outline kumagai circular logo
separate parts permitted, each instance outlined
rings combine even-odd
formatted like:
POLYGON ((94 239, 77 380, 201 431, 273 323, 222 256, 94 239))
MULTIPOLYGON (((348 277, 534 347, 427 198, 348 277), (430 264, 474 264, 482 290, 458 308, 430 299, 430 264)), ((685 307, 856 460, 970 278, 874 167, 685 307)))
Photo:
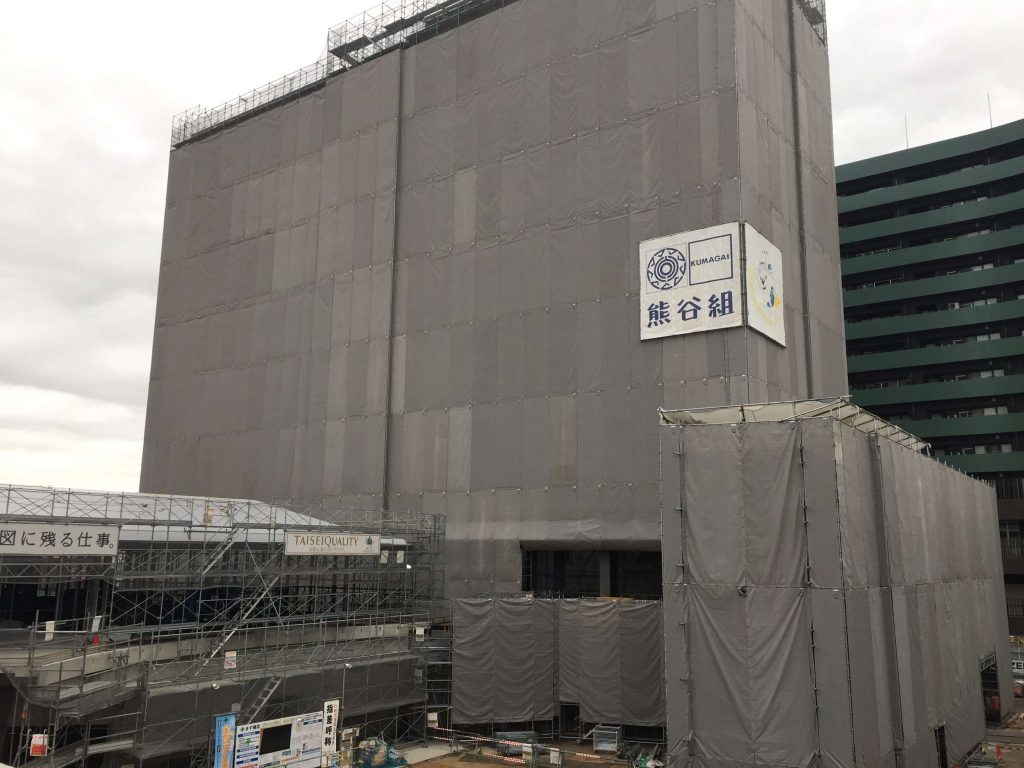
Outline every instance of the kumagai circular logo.
POLYGON ((686 273, 686 257, 677 249, 669 247, 656 251, 649 261, 646 272, 647 279, 650 285, 658 290, 668 290, 677 286, 683 279, 686 273))

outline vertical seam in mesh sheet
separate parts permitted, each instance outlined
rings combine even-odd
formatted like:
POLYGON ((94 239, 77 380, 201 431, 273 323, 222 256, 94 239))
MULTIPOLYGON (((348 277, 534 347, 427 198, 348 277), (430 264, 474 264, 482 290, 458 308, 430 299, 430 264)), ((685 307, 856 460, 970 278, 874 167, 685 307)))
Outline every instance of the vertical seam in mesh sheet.
MULTIPOLYGON (((683 631, 684 651, 686 658, 686 694, 688 705, 686 728, 687 732, 685 738, 688 756, 695 756, 695 749, 693 727, 695 716, 693 693, 691 618, 691 602, 688 598, 684 602, 683 631)), ((689 591, 688 548, 688 513, 685 492, 685 428, 679 431, 679 477, 680 499, 680 562, 682 566, 681 584, 685 596, 689 591)), ((666 707, 666 721, 669 715, 666 707)))
POLYGON ((394 359, 394 345, 397 285, 398 241, 402 191, 401 186, 401 169, 403 100, 405 49, 401 47, 397 53, 397 77, 395 147, 395 185, 390 268, 390 295, 387 337, 387 366, 384 423, 381 489, 381 508, 386 515, 390 510, 389 496, 391 491, 390 478, 391 423, 393 412, 393 383, 395 370, 394 359))
POLYGON ((832 418, 828 418, 833 440, 832 464, 835 472, 836 490, 835 506, 837 527, 837 540, 840 571, 840 582, 839 589, 841 597, 843 617, 843 634, 847 673, 847 693, 850 706, 849 720, 851 741, 851 765, 857 765, 857 753, 853 701, 851 657, 849 645, 850 638, 847 605, 847 596, 848 590, 845 564, 843 555, 844 551, 843 531, 840 500, 843 493, 843 486, 840 474, 840 447, 838 430, 839 422, 832 418))
MULTIPOLYGON (((801 591, 805 599, 815 589, 811 577, 810 548, 808 529, 808 512, 804 454, 804 420, 798 420, 792 423, 797 431, 797 442, 800 460, 800 482, 802 502, 801 507, 803 522, 805 567, 804 585, 801 591)), ((816 738, 815 751, 819 764, 821 760, 821 738, 819 692, 818 688, 815 650, 816 648, 814 622, 814 610, 808 610, 808 621, 810 648, 809 659, 814 705, 814 730, 816 738)))
POLYGON ((793 113, 795 181, 797 200, 798 250, 801 272, 801 293, 803 308, 804 339, 806 388, 805 397, 814 397, 814 383, 813 344, 811 334, 812 326, 809 305, 809 290, 807 268, 808 264, 805 193, 802 175, 802 149, 799 95, 799 80, 797 67, 796 10, 793 2, 788 2, 788 30, 790 57, 791 108, 793 113))
POLYGON ((902 688, 900 678, 900 657, 896 634, 895 599, 890 557, 890 550, 888 538, 888 518, 885 502, 884 486, 882 478, 881 444, 879 435, 875 434, 871 440, 872 468, 874 477, 873 488, 876 503, 879 546, 881 550, 879 559, 880 565, 884 562, 886 584, 879 586, 888 587, 889 610, 887 614, 891 657, 890 692, 891 706, 890 715, 894 741, 893 747, 897 755, 902 755, 906 736, 903 714, 902 688), (898 744, 895 742, 898 733, 898 744))

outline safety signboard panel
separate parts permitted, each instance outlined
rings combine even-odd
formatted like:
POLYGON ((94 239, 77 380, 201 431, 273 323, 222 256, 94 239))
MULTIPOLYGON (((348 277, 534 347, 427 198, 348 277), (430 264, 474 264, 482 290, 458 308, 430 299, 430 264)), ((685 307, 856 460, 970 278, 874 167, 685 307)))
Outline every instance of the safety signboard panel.
POLYGON ((327 768, 330 757, 338 752, 337 741, 337 731, 340 709, 338 699, 324 701, 323 706, 322 755, 321 768, 327 768))
POLYGON ((287 531, 285 541, 285 552, 286 556, 299 555, 332 555, 343 556, 380 555, 381 540, 379 534, 341 533, 324 533, 287 531))
POLYGON ((320 768, 323 733, 323 712, 319 712, 238 726, 236 732, 234 768, 279 768, 286 765, 292 768, 320 768))
POLYGON ((639 259, 641 293, 640 310, 640 334, 642 340, 709 331, 746 325, 785 346, 781 252, 748 224, 731 223, 649 240, 640 244, 639 259))
POLYGON ((0 556, 14 555, 85 556, 113 556, 117 552, 119 530, 118 526, 88 525, 71 525, 52 522, 44 523, 22 522, 0 522, 0 556))

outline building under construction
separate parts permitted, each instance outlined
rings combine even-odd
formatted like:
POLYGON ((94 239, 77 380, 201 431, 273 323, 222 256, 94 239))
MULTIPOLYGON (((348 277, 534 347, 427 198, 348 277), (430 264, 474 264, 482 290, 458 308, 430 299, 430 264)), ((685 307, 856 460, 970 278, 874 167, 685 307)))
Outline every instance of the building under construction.
POLYGON ((342 701, 345 724, 361 726, 363 733, 397 741, 423 737, 428 697, 426 638, 439 587, 443 520, 437 517, 344 512, 319 507, 298 511, 251 501, 133 494, 106 494, 10 486, 0 488, 0 664, 4 674, 0 706, 8 724, 3 745, 4 763, 59 768, 66 765, 208 765, 214 716, 231 713, 240 724, 319 711, 325 699, 342 701), (355 537, 363 551, 349 555, 312 554, 302 541, 355 537), (31 735, 47 736, 46 756, 30 758, 31 735))
POLYGON ((665 743, 673 766, 930 766, 960 760, 983 730, 986 707, 997 720, 1008 711, 1006 660, 998 617, 936 647, 927 645, 935 614, 977 623, 966 607, 999 605, 991 572, 958 563, 955 572, 932 566, 962 540, 983 560, 995 535, 986 490, 948 469, 942 498, 890 495, 892 487, 921 488, 938 473, 917 442, 841 400, 847 388, 824 5, 820 0, 410 0, 390 3, 330 31, 322 61, 216 108, 190 110, 174 122, 141 485, 143 491, 278 500, 361 509, 444 518, 444 593, 453 603, 453 701, 434 712, 441 727, 585 734, 595 726, 665 743), (885 467, 862 456, 876 438, 915 456, 885 467), (783 416, 762 424, 749 403, 782 403, 783 416), (820 437, 816 457, 776 433, 820 437), (802 473, 806 458, 816 458, 827 488, 802 473), (913 519, 935 523, 916 539, 901 526, 913 519), (728 407, 724 423, 708 424, 700 409, 728 407), (970 504, 971 520, 948 508, 951 498, 970 504), (762 506, 782 531, 759 529, 762 506), (676 448, 661 433, 679 429, 676 448))

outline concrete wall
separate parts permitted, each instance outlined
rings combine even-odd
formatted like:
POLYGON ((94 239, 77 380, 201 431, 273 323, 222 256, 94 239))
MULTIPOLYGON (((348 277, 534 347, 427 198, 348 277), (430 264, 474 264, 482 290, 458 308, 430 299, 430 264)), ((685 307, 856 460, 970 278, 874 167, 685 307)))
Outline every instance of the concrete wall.
POLYGON ((799 11, 792 19, 785 4, 735 0, 521 0, 445 34, 333 78, 326 87, 172 152, 142 483, 143 490, 274 499, 332 498, 351 506, 425 509, 448 514, 448 586, 452 595, 519 589, 521 545, 657 548, 659 538, 657 409, 833 395, 845 392, 826 52, 799 11), (784 349, 743 328, 639 343, 637 245, 648 238, 746 218, 784 251, 788 348, 784 349), (793 108, 790 48, 796 49, 799 120, 793 108))

